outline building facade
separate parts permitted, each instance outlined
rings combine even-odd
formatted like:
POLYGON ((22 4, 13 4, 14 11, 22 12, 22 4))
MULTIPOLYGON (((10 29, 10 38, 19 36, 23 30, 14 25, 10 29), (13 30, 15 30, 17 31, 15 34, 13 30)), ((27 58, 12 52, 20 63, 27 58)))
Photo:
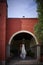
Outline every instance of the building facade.
MULTIPOLYGON (((2 61, 2 63, 5 63, 5 61, 7 57, 6 56, 6 52, 7 50, 6 49, 8 44, 9 46, 13 38, 14 37, 19 34, 22 33, 27 33, 31 35, 31 37, 32 35, 36 42, 36 46, 38 43, 37 39, 34 33, 34 26, 38 23, 38 19, 36 18, 8 18, 7 15, 8 6, 6 0, 0 0, 0 61, 2 61)), ((38 59, 40 55, 38 51, 39 51, 39 47, 37 47, 37 57, 38 59)), ((8 47, 8 49, 9 49, 9 48, 8 47)), ((10 51, 9 50, 9 52, 10 52, 10 51)), ((9 57, 9 54, 8 55, 9 57)))

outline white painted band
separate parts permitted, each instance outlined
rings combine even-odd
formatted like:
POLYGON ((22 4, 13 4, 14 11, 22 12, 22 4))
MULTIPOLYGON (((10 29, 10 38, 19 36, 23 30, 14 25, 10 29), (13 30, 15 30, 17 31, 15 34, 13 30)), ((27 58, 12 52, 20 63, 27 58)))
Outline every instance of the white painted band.
POLYGON ((37 39, 35 35, 29 31, 24 30, 20 30, 22 31, 15 32, 11 37, 8 44, 10 45, 13 38, 15 36, 20 33, 24 33, 22 32, 27 33, 31 35, 32 35, 36 42, 37 45, 38 43, 37 39))

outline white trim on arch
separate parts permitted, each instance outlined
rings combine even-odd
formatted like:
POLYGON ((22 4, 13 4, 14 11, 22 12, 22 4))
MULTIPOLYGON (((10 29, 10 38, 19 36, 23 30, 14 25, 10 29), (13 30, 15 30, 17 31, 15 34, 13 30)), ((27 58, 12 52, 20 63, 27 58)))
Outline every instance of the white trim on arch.
MULTIPOLYGON (((8 44, 7 49, 8 47, 7 52, 7 57, 10 57, 10 45, 13 38, 15 36, 20 33, 24 33, 22 32, 27 33, 31 35, 32 35, 36 42, 36 46, 37 45, 39 44, 36 37, 33 33, 30 32, 25 30, 20 30, 22 31, 15 32, 11 37, 8 44)), ((40 48, 41 47, 37 46, 37 61, 40 57, 40 48)))
POLYGON ((31 35, 32 35, 36 42, 37 45, 38 43, 37 39, 35 35, 29 31, 24 30, 20 30, 22 31, 15 32, 11 37, 8 44, 10 45, 13 38, 15 36, 20 33, 25 32, 23 33, 27 33, 31 35))

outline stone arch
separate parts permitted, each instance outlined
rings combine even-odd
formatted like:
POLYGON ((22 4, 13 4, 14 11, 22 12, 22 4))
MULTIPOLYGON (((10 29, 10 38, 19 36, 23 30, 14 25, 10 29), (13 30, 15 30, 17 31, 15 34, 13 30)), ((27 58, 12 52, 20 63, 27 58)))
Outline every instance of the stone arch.
POLYGON ((10 46, 11 40, 12 42, 13 37, 20 33, 25 32, 23 33, 27 33, 31 35, 32 35, 36 42, 37 45, 38 43, 37 39, 35 35, 29 31, 24 30, 20 30, 22 31, 19 31, 13 34, 10 39, 8 43, 10 46))
MULTIPOLYGON (((31 35, 32 35, 36 42, 36 46, 37 45, 39 44, 35 35, 29 31, 24 30, 20 30, 22 31, 15 32, 11 37, 8 43, 7 52, 7 57, 10 57, 10 45, 13 38, 14 37, 18 34, 20 33, 24 33, 22 32, 27 33, 31 35)), ((37 46, 37 59, 39 59, 40 55, 40 48, 41 47, 37 46)))

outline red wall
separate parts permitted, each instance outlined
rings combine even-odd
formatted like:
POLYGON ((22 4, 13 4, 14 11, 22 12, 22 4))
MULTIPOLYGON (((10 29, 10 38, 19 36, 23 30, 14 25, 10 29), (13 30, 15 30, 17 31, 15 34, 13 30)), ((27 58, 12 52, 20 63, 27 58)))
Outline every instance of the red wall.
POLYGON ((22 27, 21 28, 22 30, 26 30, 31 32, 34 33, 34 27, 35 25, 38 21, 38 19, 32 18, 25 18, 27 19, 23 18, 25 19, 21 19, 22 23, 22 27))
POLYGON ((4 3, 0 3, 0 60, 5 60, 5 49, 6 45, 5 47, 6 43, 6 4, 4 3))
POLYGON ((7 35, 6 33, 7 37, 7 43, 8 43, 11 36, 16 32, 22 30, 26 30, 31 32, 34 33, 34 28, 35 24, 39 21, 38 20, 37 18, 8 18, 7 21, 7 25, 6 23, 7 27, 6 31, 7 29, 7 35))
POLYGON ((14 18, 10 19, 10 17, 7 21, 7 25, 6 23, 7 26, 7 30, 6 28, 7 32, 6 35, 7 33, 7 44, 9 40, 12 35, 16 32, 20 30, 21 30, 21 20, 19 19, 14 19, 16 18, 12 19, 14 18))
POLYGON ((7 7, 5 2, 1 3, 0 4, 0 61, 3 60, 1 61, 5 60, 6 52, 6 43, 10 42, 9 41, 9 40, 14 33, 21 30, 26 30, 31 32, 34 33, 34 28, 35 24, 39 21, 38 20, 37 18, 10 18, 6 19, 7 13, 7 7))

